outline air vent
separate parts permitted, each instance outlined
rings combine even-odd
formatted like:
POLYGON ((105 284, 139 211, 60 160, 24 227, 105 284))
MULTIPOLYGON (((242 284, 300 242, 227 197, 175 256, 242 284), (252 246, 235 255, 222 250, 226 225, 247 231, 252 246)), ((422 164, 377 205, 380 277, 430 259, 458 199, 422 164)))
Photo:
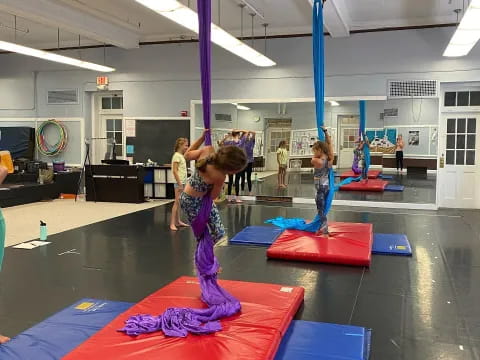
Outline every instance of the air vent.
POLYGON ((50 105, 60 105, 77 104, 79 103, 78 98, 78 89, 71 89, 69 90, 49 90, 48 92, 48 96, 47 103, 50 105))
POLYGON ((434 98, 438 97, 438 82, 434 80, 408 80, 400 81, 396 80, 392 80, 388 82, 388 98, 434 98))
POLYGON ((230 122, 232 121, 232 117, 231 114, 215 114, 215 119, 218 121, 225 121, 230 122))
POLYGON ((398 117, 398 108, 393 108, 391 109, 384 109, 384 117, 398 117))

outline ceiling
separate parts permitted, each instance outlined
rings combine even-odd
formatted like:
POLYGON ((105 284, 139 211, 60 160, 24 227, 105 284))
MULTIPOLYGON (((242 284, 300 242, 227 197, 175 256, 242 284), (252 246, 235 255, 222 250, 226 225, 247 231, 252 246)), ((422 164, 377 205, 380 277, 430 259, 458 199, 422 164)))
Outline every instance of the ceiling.
MULTIPOLYGON (((39 48, 69 47, 78 45, 80 36, 80 45, 93 45, 106 43, 131 49, 131 43, 185 39, 193 38, 194 34, 160 16, 132 0, 0 0, 0 40, 12 41, 39 48), (59 7, 50 14, 67 9, 72 14, 71 18, 65 17, 65 24, 59 23, 44 10, 50 6, 59 7), (120 37, 120 32, 123 38, 130 37, 130 43, 126 44, 114 36, 120 37), (15 15, 17 15, 17 31, 15 31, 15 15), (60 41, 58 41, 58 27, 60 27, 60 41), (94 26, 99 26, 98 31, 94 31, 94 26), (109 25, 107 31, 101 27, 109 25), (17 4, 24 4, 24 10, 17 4), (111 32, 111 36, 103 35, 111 32), (87 21, 92 21, 87 27, 87 21)), ((325 18, 326 25, 339 23, 348 30, 343 36, 348 36, 348 31, 371 29, 454 23, 457 18, 453 10, 463 6, 463 0, 327 0, 326 6, 334 6, 333 17, 329 11, 325 18)), ((265 34, 262 24, 268 23, 268 35, 286 35, 311 33, 311 6, 308 0, 248 0, 264 18, 257 14, 253 19, 255 37, 265 34)), ((228 31, 238 36, 242 34, 240 0, 212 0, 212 20, 228 31)), ((243 32, 244 36, 250 36, 252 32, 252 19, 249 15, 249 11, 247 7, 244 11, 243 32)), ((197 1, 180 0, 183 4, 191 3, 194 8, 197 1)), ((329 27, 333 37, 334 27, 329 27)))

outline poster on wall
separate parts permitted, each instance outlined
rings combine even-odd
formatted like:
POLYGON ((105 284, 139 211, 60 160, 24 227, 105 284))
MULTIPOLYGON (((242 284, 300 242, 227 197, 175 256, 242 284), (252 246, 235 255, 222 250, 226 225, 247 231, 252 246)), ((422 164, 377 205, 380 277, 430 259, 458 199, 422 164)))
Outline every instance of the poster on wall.
POLYGON ((134 119, 129 119, 125 120, 125 135, 128 137, 135 137, 136 135, 136 120, 134 119))
POLYGON ((382 129, 380 130, 370 130, 366 132, 369 139, 371 143, 371 148, 373 152, 380 152, 386 154, 395 154, 396 133, 396 129, 382 129))
POLYGON ((419 144, 420 132, 418 131, 409 131, 408 141, 408 145, 413 146, 418 146, 419 144))

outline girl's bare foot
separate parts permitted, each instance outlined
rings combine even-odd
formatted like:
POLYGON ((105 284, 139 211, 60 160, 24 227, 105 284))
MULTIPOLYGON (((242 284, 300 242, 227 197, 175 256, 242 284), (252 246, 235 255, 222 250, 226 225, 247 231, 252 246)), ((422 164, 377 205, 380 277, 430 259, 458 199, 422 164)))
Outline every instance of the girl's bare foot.
POLYGON ((175 225, 170 225, 170 230, 175 231, 179 230, 178 229, 175 225))
POLYGON ((0 336, 0 344, 2 344, 8 342, 10 339, 11 338, 1 335, 0 336))
POLYGON ((190 225, 182 222, 180 221, 177 225, 177 226, 184 227, 190 227, 190 225))

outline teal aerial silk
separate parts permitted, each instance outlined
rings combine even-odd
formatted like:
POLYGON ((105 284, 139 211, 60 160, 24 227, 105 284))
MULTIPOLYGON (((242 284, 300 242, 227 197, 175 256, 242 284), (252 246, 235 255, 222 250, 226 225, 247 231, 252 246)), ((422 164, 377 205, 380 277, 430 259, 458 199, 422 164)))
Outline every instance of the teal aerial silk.
MULTIPOLYGON (((313 59, 316 119, 318 130, 318 137, 320 141, 325 141, 325 135, 322 129, 324 122, 325 75, 324 52, 323 11, 322 0, 314 0, 313 9, 313 59)), ((280 217, 267 220, 266 223, 270 223, 283 229, 292 229, 312 232, 316 232, 322 224, 318 214, 309 224, 303 218, 286 218, 280 217)), ((360 181, 362 177, 348 178, 335 185, 333 169, 329 169, 329 191, 324 210, 327 215, 334 199, 335 192, 342 186, 355 181, 360 181)), ((366 106, 365 101, 360 101, 360 135, 364 133, 366 120, 366 106)), ((368 147, 364 146, 364 151, 366 163, 370 166, 370 153, 368 147)))
MULTIPOLYGON (((360 100, 359 104, 360 110, 360 117, 359 136, 364 140, 365 140, 366 134, 365 136, 366 128, 366 101, 364 100, 360 100)), ((362 148, 365 161, 365 166, 367 170, 367 174, 370 166, 371 161, 370 154, 370 150, 368 145, 364 143, 363 150, 362 148)))

